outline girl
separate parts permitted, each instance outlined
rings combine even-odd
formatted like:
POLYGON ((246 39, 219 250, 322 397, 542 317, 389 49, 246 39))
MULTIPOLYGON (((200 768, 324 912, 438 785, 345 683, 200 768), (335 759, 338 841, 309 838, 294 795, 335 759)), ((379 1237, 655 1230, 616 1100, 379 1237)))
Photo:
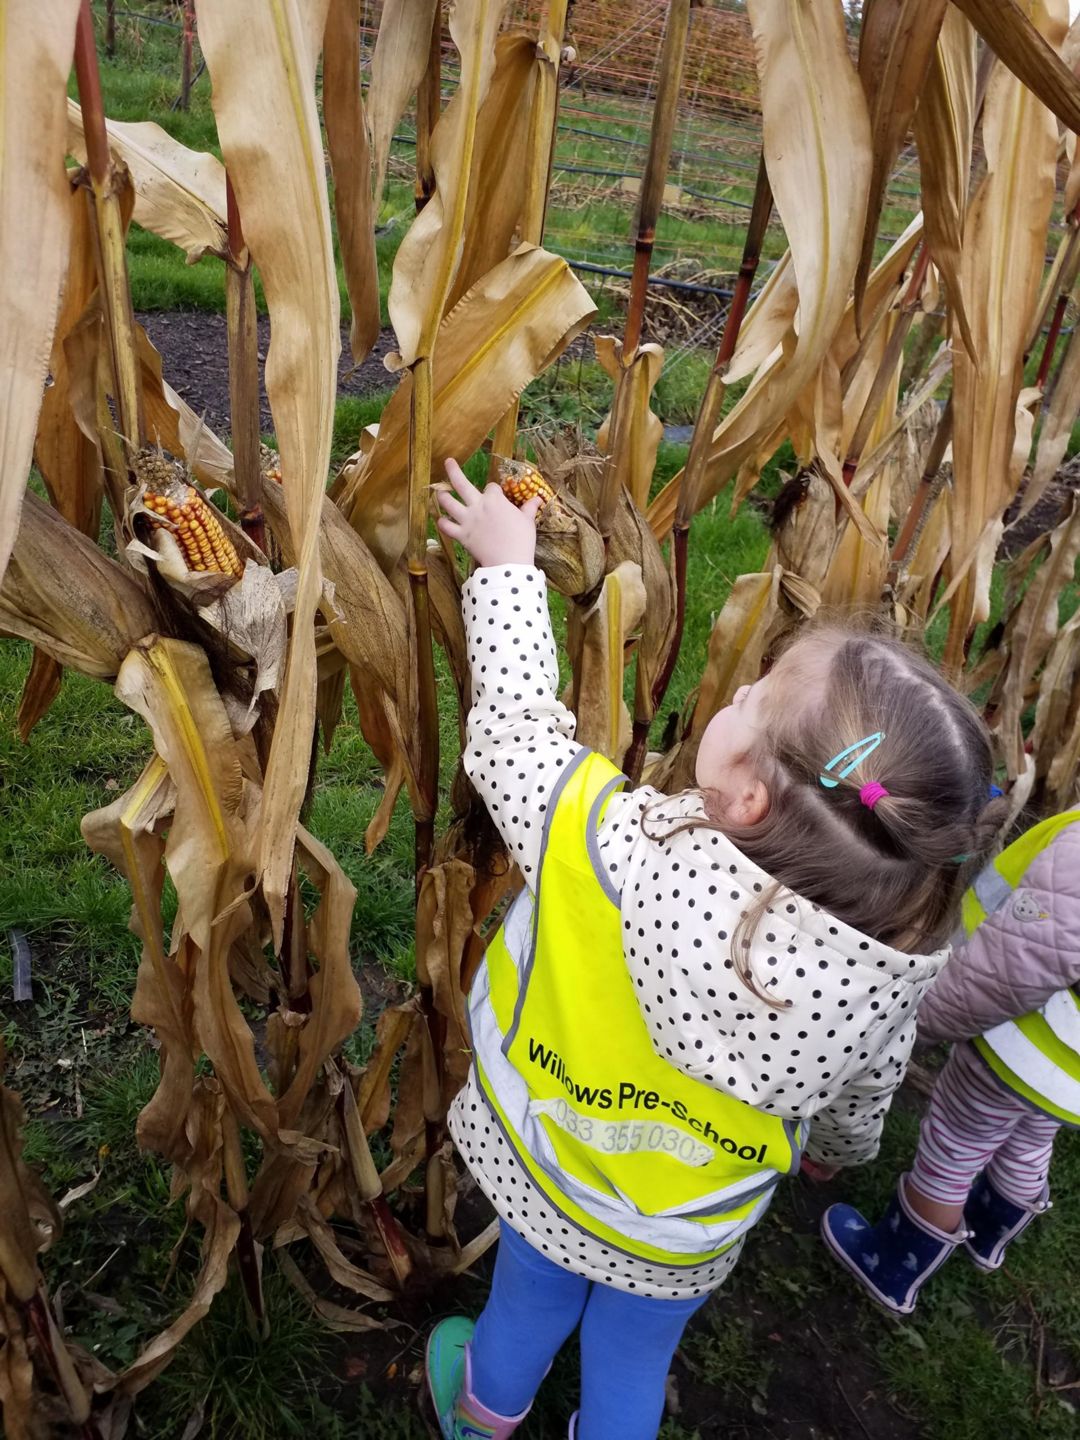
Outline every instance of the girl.
POLYGON ((977 715, 920 660, 888 640, 828 628, 794 642, 765 679, 744 688, 705 730, 697 759, 698 789, 671 797, 644 786, 629 792, 614 764, 574 743, 574 717, 556 700, 557 667, 543 575, 533 567, 537 501, 517 511, 494 484, 478 493, 450 460, 440 528, 478 562, 463 592, 473 691, 463 762, 526 882, 489 949, 469 997, 474 1064, 449 1120, 459 1151, 503 1221, 491 1296, 476 1326, 458 1316, 437 1325, 428 1346, 428 1379, 444 1436, 505 1438, 520 1424, 555 1353, 581 1325, 582 1405, 570 1428, 579 1440, 651 1440, 659 1428, 670 1361, 687 1320, 727 1275, 782 1175, 798 1170, 813 1116, 812 1152, 821 1162, 860 1163, 875 1155, 883 1117, 910 1055, 917 1001, 942 964, 962 885, 958 854, 982 855, 995 832, 984 811, 991 770, 989 742, 977 715))
POLYGON ((984 1271, 1001 1267, 1008 1244, 1050 1206, 1047 1179, 1054 1139, 1063 1122, 1080 1126, 1080 1003, 1073 988, 1080 980, 1080 820, 1078 810, 1054 817, 1021 836, 981 874, 964 900, 966 939, 920 1006, 917 1023, 921 1040, 956 1042, 932 1093, 911 1173, 901 1178, 884 1219, 872 1228, 852 1206, 834 1205, 823 1216, 823 1235, 830 1249, 876 1299, 896 1313, 911 1313, 923 1282, 963 1243, 972 1261, 984 1271))

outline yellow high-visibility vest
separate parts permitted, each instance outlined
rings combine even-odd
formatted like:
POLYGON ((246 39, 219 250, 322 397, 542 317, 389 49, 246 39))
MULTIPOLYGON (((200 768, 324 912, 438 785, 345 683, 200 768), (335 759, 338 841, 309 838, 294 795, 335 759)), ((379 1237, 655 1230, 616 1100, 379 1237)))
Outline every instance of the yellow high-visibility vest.
POLYGON ((492 942, 469 999, 476 1074, 480 1089, 528 1177, 568 1224, 610 1248, 668 1268, 700 1265, 727 1250, 764 1212, 779 1176, 798 1169, 806 1126, 767 1115, 687 1075, 656 1053, 624 958, 619 898, 596 859, 596 834, 607 800, 626 780, 606 758, 582 749, 564 771, 548 807, 530 934, 506 941, 515 924, 513 910, 492 942))
MULTIPOLYGON (((1004 1084, 1028 1103, 1065 1124, 1080 1127, 1080 1000, 1072 987, 1057 992, 1038 1010, 999 1025, 972 1041, 977 1051, 1004 1084)), ((969 937, 992 912, 1009 900, 1037 856, 1068 826, 1080 820, 1080 809, 1056 815, 1025 832, 985 868, 964 897, 962 915, 964 930, 969 937)))

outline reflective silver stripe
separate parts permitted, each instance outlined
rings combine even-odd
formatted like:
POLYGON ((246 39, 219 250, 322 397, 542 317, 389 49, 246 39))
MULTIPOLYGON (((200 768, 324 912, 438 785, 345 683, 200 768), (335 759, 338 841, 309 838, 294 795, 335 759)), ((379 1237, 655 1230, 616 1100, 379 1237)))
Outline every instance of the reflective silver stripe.
POLYGON ((1080 1081, 1072 1078, 1030 1040, 1015 1023, 1010 1021, 993 1028, 982 1037, 986 1044, 1015 1075, 1039 1095, 1058 1107, 1075 1115, 1080 1115, 1080 1081))
POLYGON ((1080 1068, 1080 1011, 1076 998, 1071 990, 1063 989, 1051 997, 1042 1007, 1041 1014, 1057 1038, 1065 1045, 1078 1054, 1078 1068, 1080 1068))
POLYGON ((628 783, 627 777, 621 773, 612 778, 603 788, 593 801, 588 816, 586 830, 586 840, 587 850, 597 879, 602 889, 615 906, 619 906, 621 902, 621 894, 611 881, 609 873, 605 871, 599 853, 597 833, 600 811, 607 798, 617 789, 628 783))
POLYGON ((599 1222, 633 1240, 675 1253, 695 1256, 727 1246, 752 1226, 768 1206, 779 1172, 764 1170, 724 1189, 693 1201, 696 1210, 707 1214, 734 1209, 756 1198, 758 1202, 741 1220, 719 1219, 711 1223, 681 1218, 678 1214, 644 1215, 625 1196, 613 1197, 568 1174, 560 1165, 545 1128, 529 1109, 530 1097, 525 1080, 505 1056, 502 1039, 491 1003, 488 970, 483 966, 474 983, 469 1006, 474 1050, 497 1104, 505 1115, 512 1133, 503 1132, 513 1148, 523 1147, 560 1193, 599 1222))
POLYGON ((997 909, 1012 893, 1013 888, 997 869, 994 864, 990 864, 977 876, 972 887, 978 900, 988 915, 997 909))
POLYGON ((566 766, 551 792, 545 817, 537 868, 537 892, 534 904, 532 935, 528 959, 523 969, 519 966, 520 982, 512 1023, 502 1043, 503 1054, 507 1054, 518 1030, 532 969, 535 961, 538 926, 538 910, 543 867, 550 835, 551 824, 557 806, 567 783, 576 770, 592 752, 582 745, 566 766))
POLYGON ((791 1164, 787 1173, 796 1174, 800 1170, 803 1152, 808 1139, 808 1131, 804 1121, 787 1118, 782 1121, 784 1132, 790 1144, 792 1155, 791 1164))

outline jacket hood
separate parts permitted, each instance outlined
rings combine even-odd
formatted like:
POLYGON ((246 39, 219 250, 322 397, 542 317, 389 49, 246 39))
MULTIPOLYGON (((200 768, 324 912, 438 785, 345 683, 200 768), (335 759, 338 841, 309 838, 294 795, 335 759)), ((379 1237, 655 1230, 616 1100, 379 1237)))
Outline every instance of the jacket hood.
POLYGON ((772 883, 771 878, 707 821, 700 793, 658 797, 652 792, 647 820, 633 847, 620 901, 624 954, 656 1050, 688 1074, 755 1107, 792 1118, 807 1117, 837 1098, 851 1080, 873 1068, 874 1059, 913 1018, 920 997, 947 959, 947 948, 928 954, 907 954, 868 936, 800 896, 782 890, 761 917, 749 953, 749 971, 769 1001, 757 997, 736 973, 731 954, 740 917, 772 883), (665 838, 666 831, 689 818, 705 822, 665 838))

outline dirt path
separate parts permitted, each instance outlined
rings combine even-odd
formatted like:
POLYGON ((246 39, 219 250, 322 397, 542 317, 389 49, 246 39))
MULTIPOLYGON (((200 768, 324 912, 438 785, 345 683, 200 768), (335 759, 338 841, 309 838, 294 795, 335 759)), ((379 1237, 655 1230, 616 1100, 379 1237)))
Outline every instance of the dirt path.
MULTIPOLYGON (((219 437, 229 434, 229 392, 226 321, 223 315, 206 312, 150 311, 137 316, 162 357, 164 376, 219 437)), ((349 350, 348 327, 343 327, 338 376, 338 396, 359 396, 393 388, 394 379, 383 364, 383 356, 395 346, 392 329, 383 329, 373 353, 355 370, 349 350)), ((264 363, 270 338, 270 321, 265 315, 258 320, 260 366, 264 363)), ((273 429, 264 386, 260 388, 260 426, 264 433, 273 429)))

